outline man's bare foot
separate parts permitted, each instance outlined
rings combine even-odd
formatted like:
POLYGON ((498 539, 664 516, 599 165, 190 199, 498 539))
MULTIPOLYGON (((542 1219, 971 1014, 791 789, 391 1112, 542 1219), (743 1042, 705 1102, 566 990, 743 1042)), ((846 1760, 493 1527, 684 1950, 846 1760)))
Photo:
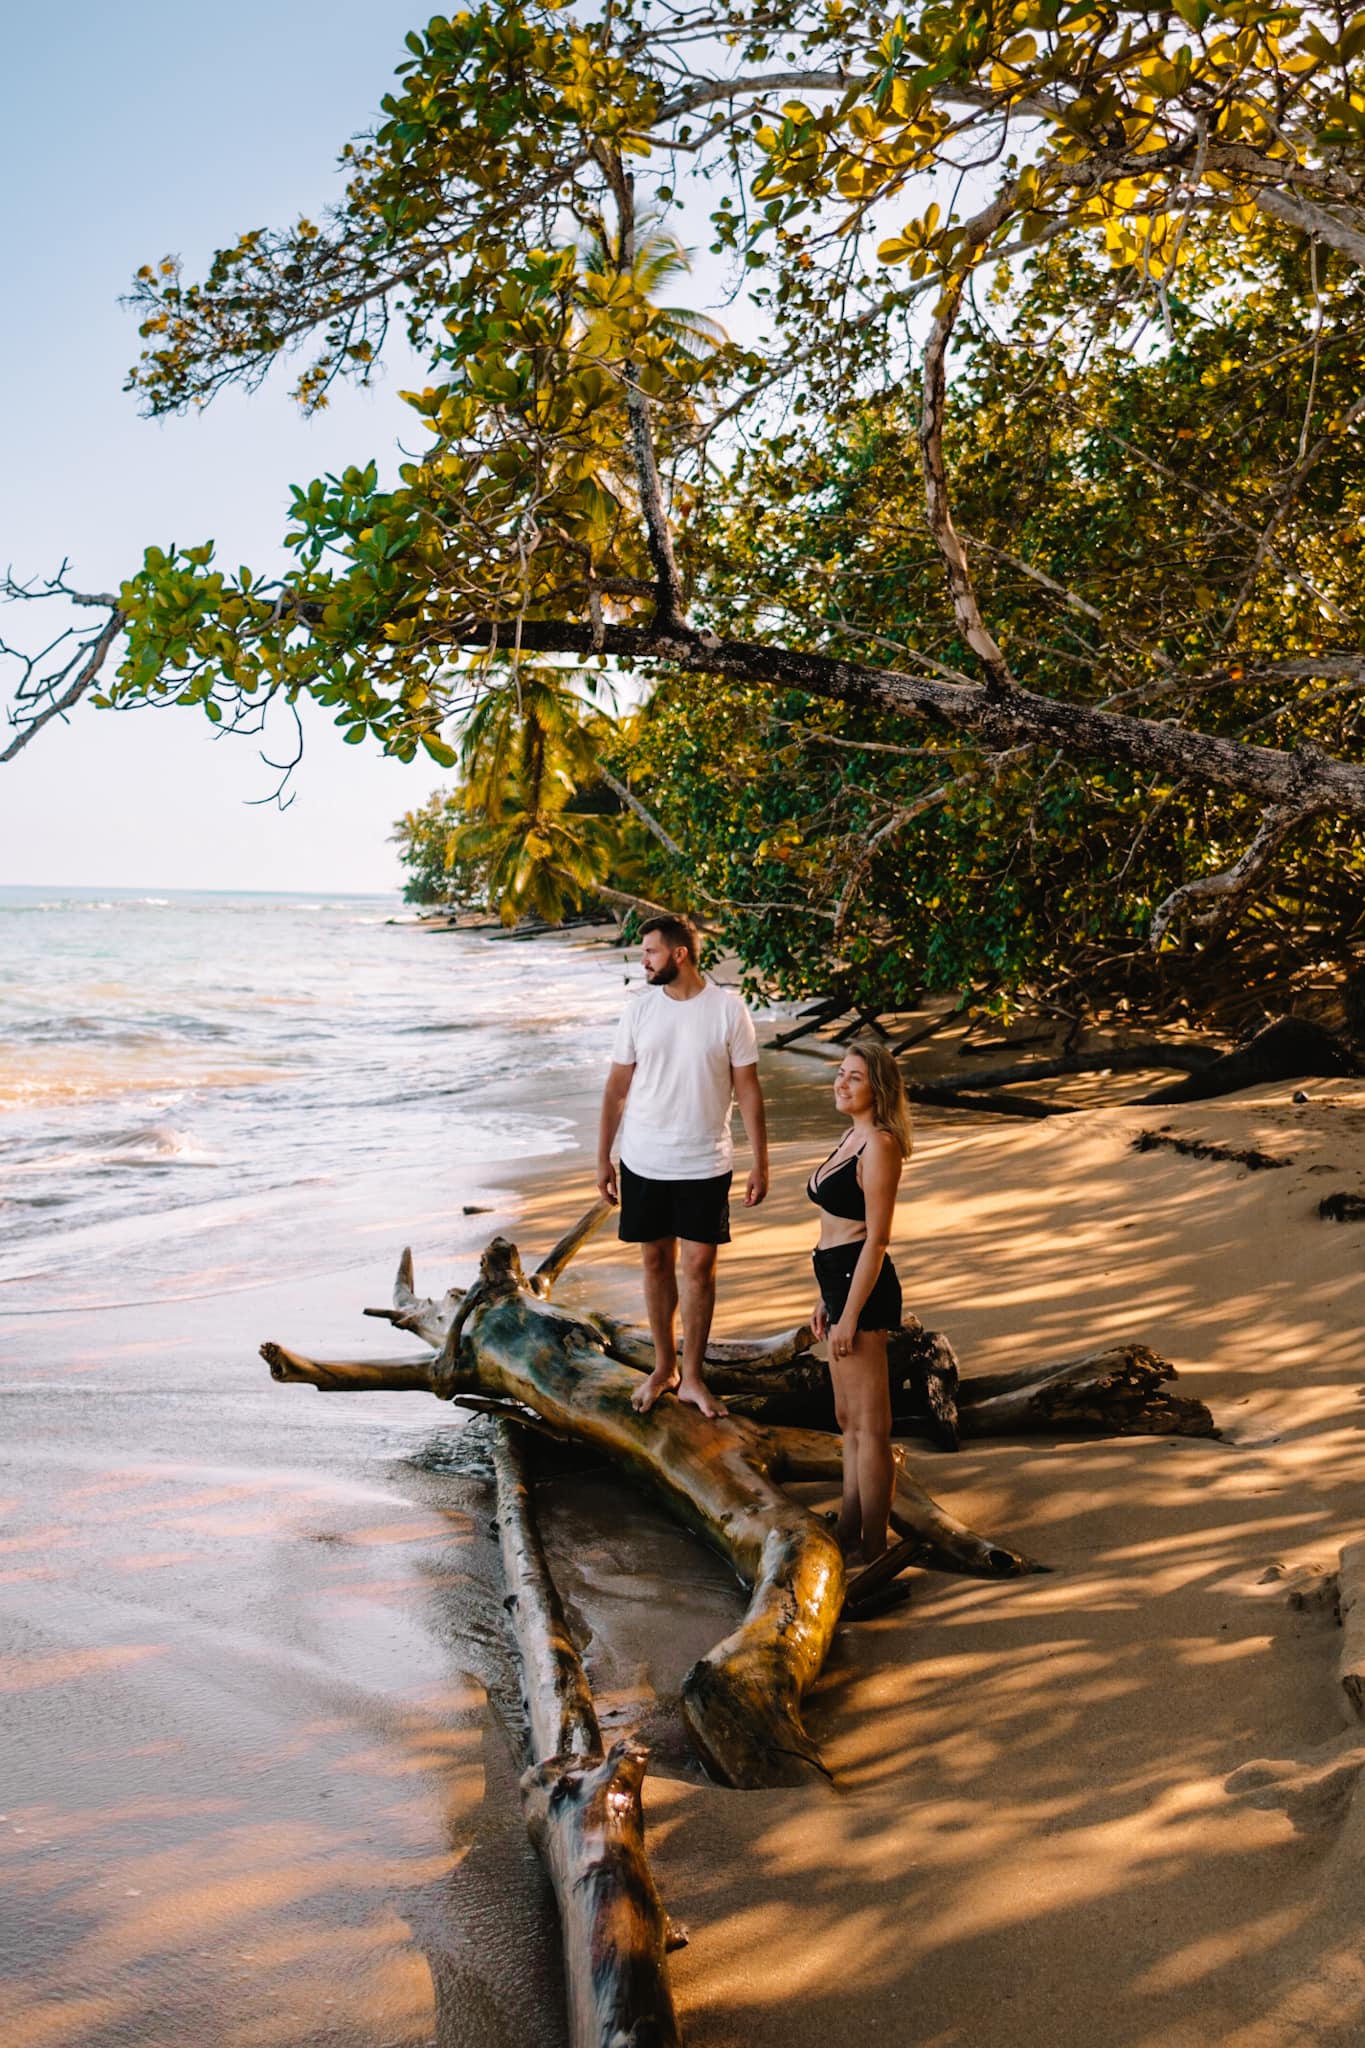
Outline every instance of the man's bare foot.
POLYGON ((631 1405, 640 1414, 648 1413, 662 1395, 676 1387, 680 1381, 677 1369, 657 1368, 632 1392, 631 1405))
POLYGON ((683 1378, 677 1389, 678 1399, 696 1407, 707 1419, 724 1419, 729 1411, 713 1396, 702 1382, 683 1378))

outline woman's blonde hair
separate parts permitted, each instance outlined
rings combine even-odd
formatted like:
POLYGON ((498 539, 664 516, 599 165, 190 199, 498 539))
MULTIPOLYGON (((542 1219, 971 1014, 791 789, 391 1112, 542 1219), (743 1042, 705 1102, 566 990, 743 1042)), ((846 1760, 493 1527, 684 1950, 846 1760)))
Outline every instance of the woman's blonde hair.
POLYGON ((872 1098, 873 1118, 877 1127, 890 1133, 899 1143, 904 1157, 909 1158, 913 1148, 911 1113, 900 1068, 892 1052, 882 1042, 860 1038, 848 1044, 847 1052, 858 1056, 864 1062, 872 1098))

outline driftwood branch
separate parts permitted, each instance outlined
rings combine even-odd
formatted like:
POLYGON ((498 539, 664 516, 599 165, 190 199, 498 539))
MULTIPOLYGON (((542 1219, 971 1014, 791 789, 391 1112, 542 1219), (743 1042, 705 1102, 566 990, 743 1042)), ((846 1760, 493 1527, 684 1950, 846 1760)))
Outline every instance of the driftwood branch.
POLYGON ((905 1088, 907 1099, 912 1103, 945 1107, 1027 1119, 1041 1119, 1057 1115, 1081 1113, 1084 1105, 996 1092, 979 1092, 958 1087, 954 1084, 918 1083, 906 1081, 905 1088))
POLYGON ((559 1240, 532 1273, 529 1283, 532 1292, 544 1298, 549 1296, 557 1279, 587 1241, 613 1213, 612 1204, 602 1198, 559 1240))
POLYGON ((1019 1083, 1104 1072, 1146 1071, 1163 1067, 1196 1074, 1211 1068, 1221 1056, 1213 1047, 1161 1042, 1153 1042, 1131 1047, 1102 1047, 942 1078, 933 1085, 941 1096, 996 1089, 1019 1083))
POLYGON ((1176 1435, 1210 1437, 1218 1434, 1205 1403, 1166 1392, 1166 1384, 1177 1377, 1174 1366, 1144 1345, 1128 1344, 1105 1349, 1067 1362, 1009 1373, 964 1379, 959 1387, 958 1408, 962 1436, 972 1438, 1078 1429, 1108 1435, 1176 1435))
MULTIPOLYGON (((797 1454, 787 1434, 734 1417, 716 1425, 688 1405, 666 1397, 645 1417, 630 1405, 637 1373, 606 1353, 607 1335, 598 1323, 546 1303, 531 1291, 512 1245, 498 1238, 486 1249, 475 1286, 436 1305, 417 1298, 409 1258, 400 1267, 394 1315, 446 1332, 439 1352, 424 1359, 369 1362, 317 1361, 273 1343, 261 1349, 275 1379, 335 1391, 387 1388, 423 1389, 444 1398, 530 1410, 549 1431, 606 1452, 627 1475, 729 1560, 750 1594, 738 1627, 693 1667, 682 1684, 683 1715, 694 1745, 714 1776, 737 1787, 796 1783, 825 1768, 801 1720, 801 1699, 823 1664, 843 1603, 845 1575, 838 1547, 827 1526, 796 1503, 782 1487, 797 1454)), ((1023 1571, 1031 1567, 1019 1554, 963 1530, 925 1494, 906 1483, 897 1498, 928 1544, 956 1548, 961 1568, 1023 1571)), ((792 1373, 800 1361, 801 1330, 757 1346, 730 1346, 729 1371, 759 1373, 753 1353, 786 1358, 775 1370, 792 1373)), ((824 1437, 821 1458, 839 1455, 838 1440, 824 1437)))
POLYGON ((1359 1072, 1359 1063, 1352 1049, 1333 1033, 1309 1019, 1290 1016, 1272 1020, 1243 1045, 1209 1063, 1200 1071, 1137 1099, 1141 1106, 1162 1106, 1211 1099, 1255 1085, 1314 1076, 1350 1076, 1359 1072))
MULTIPOLYGON (((1216 1434, 1210 1410, 1199 1400, 1170 1394, 1166 1385, 1178 1377, 1175 1366, 1143 1344, 1112 1345, 1067 1361, 1024 1367, 1008 1375, 964 1376, 949 1340, 910 1317, 890 1337, 888 1363, 894 1424, 899 1433, 927 1434, 946 1449, 956 1448, 959 1436, 977 1438, 1080 1429, 1097 1434, 1216 1434)), ((826 1363, 811 1353, 812 1333, 808 1325, 778 1335, 744 1342, 711 1341, 704 1359, 707 1386, 751 1418, 769 1426, 804 1423, 821 1432, 835 1428, 832 1385, 826 1363)), ((609 1355, 639 1372, 652 1372, 657 1358, 648 1331, 598 1313, 592 1319, 606 1340, 609 1355)), ((821 1455, 837 1458, 837 1447, 821 1455)))
POLYGON ((540 1543, 516 1426, 495 1422, 494 1462, 498 1521, 510 1616, 520 1655, 532 1761, 520 1784, 527 1825, 551 1876, 561 1921, 571 2048, 620 2048, 623 2043, 677 2044, 680 2038, 665 1967, 671 1931, 645 1855, 641 1786, 649 1754, 640 1742, 624 1737, 605 1754, 591 1693, 540 1543))

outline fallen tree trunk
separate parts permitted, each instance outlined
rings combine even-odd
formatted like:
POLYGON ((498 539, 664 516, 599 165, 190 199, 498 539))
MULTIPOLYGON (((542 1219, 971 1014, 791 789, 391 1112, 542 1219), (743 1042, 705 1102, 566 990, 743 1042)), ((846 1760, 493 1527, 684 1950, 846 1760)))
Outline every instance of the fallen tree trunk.
MULTIPOLYGON (((1099 1048, 942 1078, 935 1085, 941 1093, 956 1095, 964 1092, 993 1090, 1020 1083, 1107 1072, 1121 1073, 1166 1068, 1197 1075, 1210 1070, 1224 1056, 1212 1048, 1154 1042, 1140 1046, 1099 1048)), ((963 1048, 978 1053, 981 1048, 963 1048)))
MULTIPOLYGON (((1168 1392, 1168 1383, 1179 1377, 1173 1364, 1141 1343, 1112 1346, 1068 1360, 1023 1368, 1008 1374, 964 1377, 948 1338, 910 1318, 888 1337, 888 1361, 894 1434, 922 1434, 945 1449, 956 1450, 959 1440, 1075 1431, 1114 1436, 1141 1434, 1206 1437, 1218 1434, 1204 1402, 1168 1392)), ((707 1385, 746 1417, 769 1426, 837 1430, 832 1384, 826 1363, 798 1347, 811 1340, 808 1327, 754 1345, 727 1349, 754 1352, 749 1363, 732 1362, 708 1347, 704 1370, 707 1385)), ((599 1317, 594 1319, 609 1332, 610 1353, 642 1373, 652 1371, 656 1357, 647 1331, 599 1317)))
POLYGON ((1041 1119, 1057 1115, 1082 1113, 1086 1105, 1064 1103, 1049 1099, 1010 1095, 1002 1092, 981 1093, 951 1084, 906 1082, 905 1093, 911 1103, 1028 1119, 1041 1119))
POLYGON ((531 1762, 520 1783, 528 1829, 549 1870, 561 1922, 571 2048, 616 2048, 631 2042, 676 2048, 680 2037, 667 1978, 665 1952, 678 1944, 658 1895, 645 1854, 641 1788, 649 1752, 637 1740, 623 1737, 605 1755, 592 1697, 539 1539, 515 1424, 497 1421, 494 1454, 498 1521, 510 1613, 525 1682, 524 1701, 530 1733, 531 1762))
POLYGON ((1218 1057, 1200 1072, 1137 1099, 1139 1106, 1160 1106, 1210 1099, 1255 1085, 1291 1079, 1354 1075, 1361 1070, 1352 1049, 1328 1030, 1305 1018, 1283 1017, 1272 1021, 1241 1047, 1218 1057))
MULTIPOLYGON (((738 1418, 711 1423, 690 1405, 666 1398, 643 1417, 630 1404, 637 1379, 631 1368, 605 1355, 604 1334, 594 1323, 537 1299, 523 1276, 514 1246, 496 1238, 484 1254, 479 1280, 448 1314, 453 1292, 438 1306, 416 1300, 408 1256, 400 1266, 393 1317, 411 1329, 445 1323, 443 1345, 434 1357, 369 1363, 316 1361, 271 1343, 261 1349, 275 1379, 308 1383, 325 1391, 422 1387, 440 1397, 533 1419, 553 1432, 607 1452, 623 1471, 726 1557, 751 1591, 740 1627, 693 1666, 681 1687, 684 1718, 699 1755, 721 1782, 744 1787, 802 1782, 825 1765, 801 1722, 801 1698, 823 1665, 844 1598, 843 1560, 830 1529, 782 1491, 781 1478, 806 1476, 800 1459, 813 1457, 805 1432, 765 1429, 738 1418)), ((898 1490, 898 1509, 932 1547, 974 1562, 957 1567, 1019 1573, 1033 1568, 1020 1554, 964 1531, 921 1491, 908 1485, 898 1490)), ((821 1437, 821 1477, 839 1456, 838 1439, 821 1437)))
POLYGON ((1130 1344, 1105 1349, 1068 1362, 964 1380, 959 1387, 959 1421, 963 1436, 975 1439, 1009 1434, 1078 1429, 1109 1435, 1176 1435, 1211 1437, 1218 1434, 1205 1403, 1166 1392, 1166 1384, 1177 1376, 1174 1366, 1144 1345, 1130 1344))

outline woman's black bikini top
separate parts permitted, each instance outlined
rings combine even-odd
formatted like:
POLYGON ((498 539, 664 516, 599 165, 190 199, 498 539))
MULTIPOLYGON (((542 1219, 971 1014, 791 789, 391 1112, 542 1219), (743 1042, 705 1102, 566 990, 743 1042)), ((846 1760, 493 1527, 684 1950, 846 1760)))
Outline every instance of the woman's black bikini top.
POLYGON ((808 1181, 807 1192, 810 1199, 830 1215, 849 1221, 866 1221, 866 1204, 864 1191, 857 1179, 857 1162, 866 1146, 844 1160, 838 1167, 821 1179, 822 1168, 818 1168, 808 1181))

